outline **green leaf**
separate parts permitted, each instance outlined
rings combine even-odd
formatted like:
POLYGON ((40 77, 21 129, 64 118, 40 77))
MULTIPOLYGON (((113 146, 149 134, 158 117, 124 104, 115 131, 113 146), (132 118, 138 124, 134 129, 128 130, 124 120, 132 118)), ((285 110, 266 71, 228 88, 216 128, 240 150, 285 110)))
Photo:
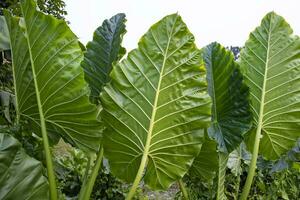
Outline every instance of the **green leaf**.
POLYGON ((203 56, 207 71, 208 91, 213 100, 212 109, 212 121, 211 125, 208 129, 208 134, 217 141, 219 151, 226 153, 229 153, 239 146, 239 145, 243 140, 243 136, 249 129, 251 125, 251 116, 249 102, 249 92, 248 87, 244 84, 242 75, 240 73, 238 64, 234 61, 234 57, 231 52, 226 50, 219 43, 213 43, 204 48, 203 56))
POLYGON ((21 121, 29 124, 36 134, 40 134, 42 130, 46 125, 48 136, 54 140, 62 137, 70 143, 86 150, 97 150, 100 142, 100 125, 96 120, 96 107, 90 104, 87 95, 87 85, 85 84, 83 71, 80 65, 83 56, 76 37, 68 27, 64 21, 57 19, 50 15, 46 15, 36 10, 36 5, 34 1, 30 0, 26 0, 21 4, 24 18, 18 18, 10 16, 7 12, 5 14, 11 38, 11 42, 13 62, 13 70, 15 82, 15 90, 17 106, 17 113, 21 121))
POLYGON ((8 31, 6 23, 4 16, 0 16, 0 51, 8 50, 10 49, 10 45, 9 40, 10 40, 8 31))
POLYGON ((49 199, 49 195, 48 184, 47 179, 43 175, 43 168, 40 162, 28 156, 25 152, 18 140, 7 134, 0 133, 0 199, 5 200, 14 199, 23 200, 45 200, 49 199))
POLYGON ((9 92, 5 91, 0 91, 0 100, 1 112, 3 112, 4 118, 5 118, 7 122, 11 124, 12 122, 10 114, 11 110, 10 111, 10 106, 14 104, 15 98, 14 100, 14 95, 9 92))
POLYGON ((300 121, 299 119, 300 103, 299 99, 300 95, 300 41, 298 36, 292 35, 292 29, 284 19, 273 12, 265 16, 260 25, 252 32, 241 53, 240 65, 246 78, 246 82, 250 89, 251 108, 254 118, 254 126, 248 142, 253 143, 255 135, 261 135, 259 152, 265 157, 269 159, 274 159, 278 158, 294 146, 296 141, 300 136, 300 121))
POLYGON ((183 177, 191 165, 194 158, 199 153, 205 128, 209 125, 210 117, 210 98, 206 91, 205 69, 201 61, 201 53, 194 44, 194 38, 179 15, 173 13, 152 26, 149 30, 141 39, 137 48, 129 53, 127 58, 123 60, 113 68, 111 75, 112 81, 104 87, 104 91, 100 94, 103 107, 102 118, 109 127, 104 134, 104 149, 105 155, 109 160, 112 172, 118 177, 130 182, 135 179, 135 185, 145 169, 144 178, 145 183, 154 189, 167 189, 171 183, 183 177))
POLYGON ((241 163, 243 162, 247 164, 249 164, 249 163, 251 159, 251 155, 246 149, 246 147, 244 143, 240 143, 242 144, 236 149, 229 154, 228 162, 227 163, 227 167, 232 171, 230 172, 236 176, 240 176, 242 173, 241 163))
POLYGON ((120 13, 107 20, 103 22, 102 26, 98 27, 94 33, 93 41, 92 41, 87 44, 87 50, 84 55, 84 59, 81 64, 84 69, 85 74, 85 78, 89 85, 91 91, 90 98, 92 102, 98 104, 100 100, 99 95, 102 90, 102 88, 110 79, 109 74, 112 69, 113 63, 121 59, 126 52, 125 48, 121 47, 121 44, 123 36, 126 32, 125 25, 126 20, 124 15, 126 14, 120 13))
POLYGON ((202 177, 208 180, 210 180, 214 178, 218 169, 218 160, 217 143, 213 140, 207 137, 206 137, 199 154, 195 159, 192 166, 189 171, 189 174, 193 177, 202 177))

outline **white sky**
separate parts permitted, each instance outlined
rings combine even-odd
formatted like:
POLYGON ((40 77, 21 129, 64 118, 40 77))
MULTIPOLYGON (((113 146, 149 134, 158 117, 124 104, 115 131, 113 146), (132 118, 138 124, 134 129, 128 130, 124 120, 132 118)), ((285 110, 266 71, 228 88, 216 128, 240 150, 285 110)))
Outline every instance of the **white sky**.
POLYGON ((195 37, 198 47, 202 47, 214 41, 218 41, 225 46, 242 46, 247 39, 249 34, 260 22, 264 15, 271 11, 275 11, 276 13, 281 15, 287 20, 294 30, 295 34, 300 34, 300 0, 83 0, 65 0, 68 14, 67 18, 74 33, 79 37, 80 41, 85 44, 92 39, 93 33, 96 28, 101 25, 104 20, 120 12, 126 13, 127 19, 126 25, 127 31, 123 41, 123 46, 128 50, 135 49, 141 36, 149 29, 151 25, 159 20, 166 15, 178 12, 182 17, 195 37))

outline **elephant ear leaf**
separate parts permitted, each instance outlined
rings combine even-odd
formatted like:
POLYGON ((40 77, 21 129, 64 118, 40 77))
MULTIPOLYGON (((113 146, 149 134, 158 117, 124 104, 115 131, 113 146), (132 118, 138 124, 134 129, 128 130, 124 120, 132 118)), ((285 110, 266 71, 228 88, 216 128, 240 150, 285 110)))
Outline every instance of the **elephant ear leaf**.
POLYGON ((300 104, 298 100, 300 96, 300 40, 298 36, 292 35, 292 29, 284 19, 273 12, 271 12, 264 17, 260 25, 252 32, 241 53, 240 64, 243 72, 246 78, 246 82, 250 89, 251 107, 254 119, 254 127, 249 137, 248 144, 258 139, 259 151, 263 156, 269 159, 276 159, 293 147, 300 136, 300 122, 299 118, 300 104))
POLYGON ((93 40, 87 44, 87 49, 84 55, 84 59, 81 64, 84 70, 85 74, 85 78, 89 85, 90 89, 90 99, 92 103, 98 104, 100 99, 99 95, 101 91, 103 86, 110 80, 109 73, 111 72, 112 68, 114 62, 119 61, 126 52, 125 48, 122 47, 121 44, 123 36, 126 32, 125 25, 126 20, 124 15, 126 14, 120 13, 107 20, 105 20, 101 26, 97 28, 94 34, 93 40))
POLYGON ((42 164, 38 161, 28 156, 22 148, 20 143, 16 139, 11 136, 7 134, 0 133, 0 199, 5 200, 14 199, 23 200, 45 200, 49 199, 49 188, 47 180, 43 175, 43 169, 42 164))
POLYGON ((13 68, 17 113, 17 120, 29 124, 36 134, 47 136, 53 140, 62 137, 70 143, 85 150, 90 151, 97 150, 99 145, 101 133, 100 125, 96 120, 97 111, 96 106, 90 104, 87 94, 87 88, 84 78, 84 74, 80 64, 83 56, 76 37, 71 31, 63 20, 59 20, 50 15, 46 15, 36 10, 36 3, 32 0, 26 0, 21 2, 21 7, 23 18, 16 18, 5 12, 6 19, 11 38, 11 45, 13 61, 13 68))
POLYGON ((118 177, 129 182, 134 181, 135 187, 143 175, 145 183, 153 189, 167 189, 172 182, 181 178, 187 171, 191 165, 193 160, 199 153, 204 133, 203 129, 208 127, 210 119, 210 98, 206 91, 205 69, 201 61, 201 53, 194 44, 194 38, 179 15, 173 14, 166 17, 151 27, 145 35, 141 38, 137 49, 131 51, 128 56, 114 67, 111 74, 112 79, 104 88, 100 96, 103 109, 101 116, 108 127, 104 134, 104 152, 110 163, 112 172, 118 177))
POLYGON ((212 118, 211 125, 208 129, 208 134, 218 142, 218 150, 228 154, 238 147, 243 140, 243 135, 250 129, 251 123, 251 115, 249 101, 249 92, 248 88, 243 81, 243 78, 239 70, 238 64, 234 61, 234 57, 230 51, 228 51, 218 43, 213 43, 204 48, 203 56, 207 71, 208 91, 213 100, 212 109, 212 118))

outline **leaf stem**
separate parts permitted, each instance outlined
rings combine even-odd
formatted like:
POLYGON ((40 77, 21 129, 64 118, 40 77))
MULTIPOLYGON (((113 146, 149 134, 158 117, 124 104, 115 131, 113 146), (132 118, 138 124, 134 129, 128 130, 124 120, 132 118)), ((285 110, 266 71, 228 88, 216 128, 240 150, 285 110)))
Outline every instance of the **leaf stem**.
POLYGON ((140 166, 132 186, 126 198, 126 200, 131 200, 133 197, 135 193, 139 183, 142 178, 144 170, 146 166, 148 159, 148 153, 147 148, 148 150, 150 149, 145 147, 145 149, 141 162, 140 166))
POLYGON ((89 178, 87 183, 83 190, 83 194, 82 198, 79 199, 83 200, 89 200, 94 186, 94 184, 99 172, 99 168, 100 169, 102 165, 101 165, 103 157, 103 155, 104 151, 102 145, 100 149, 100 150, 97 156, 96 162, 94 166, 90 177, 89 178))
POLYGON ((78 199, 82 199, 83 195, 85 194, 87 182, 89 177, 89 173, 91 166, 91 157, 92 156, 88 155, 88 161, 87 166, 85 170, 85 173, 83 179, 82 185, 80 190, 79 197, 78 199))
POLYGON ((189 200, 189 198, 188 193, 182 180, 181 178, 178 182, 178 183, 180 187, 180 189, 185 200, 189 200))
POLYGON ((218 181, 217 198, 215 199, 220 200, 226 199, 225 196, 224 189, 225 191, 224 186, 225 178, 226 174, 226 170, 228 158, 228 154, 227 153, 219 152, 218 155, 219 164, 218 177, 218 181))
POLYGON ((270 50, 270 46, 271 34, 272 26, 271 28, 272 23, 270 23, 270 25, 268 33, 268 40, 267 44, 268 44, 266 59, 264 73, 264 78, 262 88, 261 100, 260 105, 260 109, 259 113, 257 126, 254 144, 250 166, 248 173, 248 174, 244 188, 241 196, 241 200, 246 200, 250 191, 251 186, 255 173, 256 166, 259 148, 260 140, 264 115, 265 97, 266 92, 267 76, 268 69, 270 58, 269 59, 270 50))
POLYGON ((259 127, 257 127, 256 135, 255 138, 254 147, 253 149, 251 161, 247 177, 246 182, 244 186, 243 191, 241 196, 241 200, 246 200, 249 194, 252 183, 255 173, 256 166, 258 154, 260 140, 261 134, 261 123, 259 123, 259 127))
POLYGON ((240 186, 241 176, 242 175, 238 174, 236 183, 235 188, 234 200, 238 200, 240 186))

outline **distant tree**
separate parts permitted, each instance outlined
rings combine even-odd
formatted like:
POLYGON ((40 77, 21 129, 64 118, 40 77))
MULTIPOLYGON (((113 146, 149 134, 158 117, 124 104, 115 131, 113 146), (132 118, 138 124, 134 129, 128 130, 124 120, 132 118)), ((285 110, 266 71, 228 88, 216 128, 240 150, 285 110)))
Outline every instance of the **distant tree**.
POLYGON ((234 46, 229 46, 231 47, 226 47, 226 49, 230 50, 233 54, 236 61, 238 58, 239 58, 241 49, 242 49, 242 47, 234 46))
MULTIPOLYGON (((62 0, 37 0, 38 5, 41 11, 42 11, 45 13, 50 14, 60 19, 65 19, 65 17, 64 17, 67 13, 65 9, 65 2, 62 0)), ((21 0, 0 0, 0 5, 1 11, 4 7, 5 8, 9 10, 14 14, 18 16, 22 15, 21 14, 20 5, 19 7, 20 1, 21 0)))

